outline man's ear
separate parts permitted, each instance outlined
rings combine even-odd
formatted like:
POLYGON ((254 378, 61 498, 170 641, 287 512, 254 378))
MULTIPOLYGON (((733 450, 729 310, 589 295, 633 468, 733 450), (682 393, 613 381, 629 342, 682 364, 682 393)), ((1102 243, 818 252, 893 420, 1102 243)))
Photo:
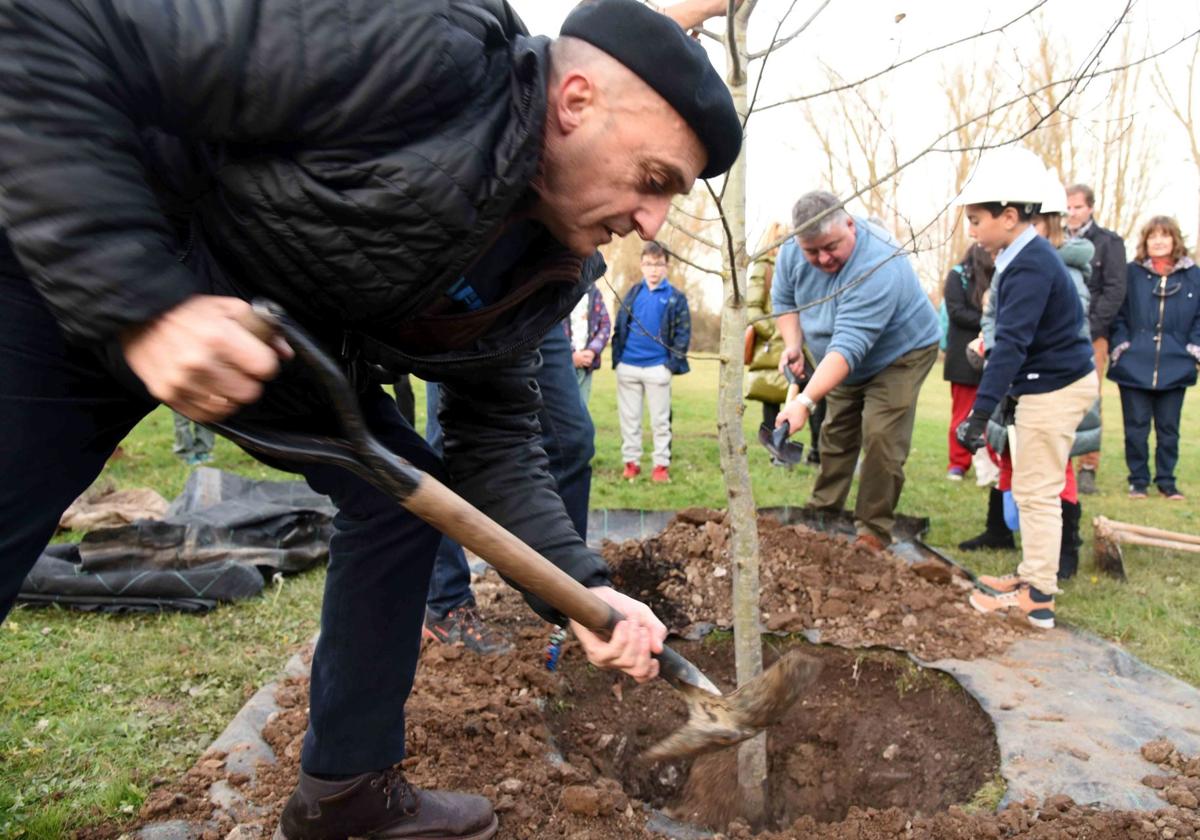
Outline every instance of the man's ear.
POLYGON ((854 218, 851 216, 847 215, 847 229, 851 234, 855 233, 856 229, 854 218))
POLYGON ((596 105, 596 87, 594 81, 581 71, 575 70, 565 74, 559 83, 558 94, 554 110, 555 117, 563 134, 569 134, 579 128, 587 118, 590 112, 596 105))

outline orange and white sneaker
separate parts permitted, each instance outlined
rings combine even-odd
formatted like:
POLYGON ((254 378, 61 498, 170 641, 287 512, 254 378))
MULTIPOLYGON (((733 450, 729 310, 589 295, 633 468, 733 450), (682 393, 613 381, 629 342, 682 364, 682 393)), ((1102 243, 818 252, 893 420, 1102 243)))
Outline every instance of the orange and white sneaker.
POLYGON ((1055 625, 1055 608, 1053 595, 1043 593, 1036 588, 1026 583, 1020 583, 1016 588, 993 596, 980 591, 973 592, 969 599, 971 606, 982 614, 997 612, 1015 608, 1021 610, 1030 624, 1041 629, 1052 629, 1055 625))
POLYGON ((977 583, 982 586, 990 588, 998 592, 1010 592, 1015 590, 1020 586, 1021 582, 1020 578, 1014 574, 999 576, 979 575, 977 579, 977 583))

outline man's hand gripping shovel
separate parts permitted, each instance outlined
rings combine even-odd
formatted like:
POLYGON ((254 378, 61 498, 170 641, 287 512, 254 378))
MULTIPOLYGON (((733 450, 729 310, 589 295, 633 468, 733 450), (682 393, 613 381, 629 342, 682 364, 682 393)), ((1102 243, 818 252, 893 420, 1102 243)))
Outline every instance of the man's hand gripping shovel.
MULTIPOLYGON (((326 463, 340 466, 363 478, 409 510, 490 563, 502 574, 580 624, 607 639, 623 615, 437 480, 385 448, 370 432, 359 409, 356 396, 339 367, 278 306, 262 301, 254 303, 260 323, 254 330, 263 337, 282 336, 302 363, 308 365, 326 394, 341 424, 343 437, 328 437, 251 427, 233 420, 213 425, 215 429, 242 447, 272 457, 290 461, 326 463)), ((646 752, 646 759, 653 760, 691 756, 739 743, 778 721, 821 671, 821 662, 798 651, 790 651, 769 670, 726 696, 693 664, 665 645, 659 655, 660 676, 681 693, 689 708, 686 724, 646 752)))
MULTIPOLYGON (((759 441, 777 461, 789 467, 802 462, 804 455, 804 447, 802 443, 787 440, 790 433, 790 424, 785 420, 780 426, 771 429, 764 425, 759 428, 758 437, 759 441)), ((789 402, 799 391, 799 384, 795 374, 785 365, 784 372, 789 384, 788 393, 789 402)))

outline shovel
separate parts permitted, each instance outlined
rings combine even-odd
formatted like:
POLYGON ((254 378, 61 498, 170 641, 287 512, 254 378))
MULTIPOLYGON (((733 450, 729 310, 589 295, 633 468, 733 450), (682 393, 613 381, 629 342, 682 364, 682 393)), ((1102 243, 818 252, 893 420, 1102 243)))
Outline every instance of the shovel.
MULTIPOLYGON (((623 615, 441 483, 390 451, 371 434, 358 407, 357 397, 339 367, 276 305, 258 300, 253 306, 261 323, 251 326, 262 338, 280 334, 294 350, 297 358, 311 368, 338 416, 344 437, 337 438, 251 427, 236 421, 214 424, 214 428, 239 446, 271 457, 296 462, 316 462, 340 466, 361 477, 413 513, 493 565, 504 576, 601 637, 608 638, 623 615)), ((820 661, 793 649, 767 671, 726 696, 693 664, 666 645, 657 657, 661 677, 681 693, 688 706, 688 722, 646 753, 648 760, 689 757, 739 743, 778 721, 822 670, 820 661)))
MULTIPOLYGON (((772 429, 765 425, 760 426, 758 433, 758 440, 768 451, 775 460, 784 465, 790 467, 802 462, 804 454, 804 447, 802 443, 789 441, 790 424, 787 420, 781 426, 772 429)), ((789 401, 793 394, 793 389, 798 390, 798 381, 789 367, 785 366, 784 373, 789 383, 788 395, 789 401)))

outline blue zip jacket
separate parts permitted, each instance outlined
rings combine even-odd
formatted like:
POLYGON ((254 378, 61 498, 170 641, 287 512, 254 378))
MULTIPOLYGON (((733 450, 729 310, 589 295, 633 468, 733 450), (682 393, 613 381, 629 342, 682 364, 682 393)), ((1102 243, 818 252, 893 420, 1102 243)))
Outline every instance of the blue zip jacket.
MULTIPOLYGON (((680 291, 664 280, 672 291, 663 318, 660 337, 669 350, 665 364, 673 375, 687 374, 690 369, 686 356, 690 343, 690 313, 686 296, 680 291)), ((612 338, 612 368, 616 368, 620 362, 629 333, 630 325, 630 314, 637 296, 646 286, 643 279, 632 287, 618 305, 616 324, 612 338)))
POLYGON ((1188 345, 1200 346, 1200 268, 1185 257, 1170 275, 1163 277, 1135 261, 1128 264, 1125 299, 1110 329, 1111 346, 1115 349, 1127 341, 1129 345, 1109 367, 1108 378, 1120 385, 1150 390, 1166 390, 1194 385, 1197 380, 1197 361, 1188 351, 1188 345))
POLYGON ((1052 245, 1040 236, 1034 236, 993 280, 992 293, 996 302, 996 332, 972 410, 990 413, 1009 391, 1015 396, 1052 392, 1073 383, 1095 368, 1091 345, 1083 333, 1083 313, 1073 281, 1063 261, 1052 245))
POLYGON ((889 233, 855 216, 856 242, 850 258, 837 274, 831 275, 809 264, 793 237, 780 247, 771 293, 773 311, 777 314, 834 294, 832 299, 799 313, 804 341, 818 363, 830 352, 837 351, 846 359, 851 371, 845 382, 851 385, 864 383, 909 351, 938 344, 940 333, 937 313, 922 288, 909 259, 889 233), (836 291, 866 276, 862 282, 835 296, 836 291))

